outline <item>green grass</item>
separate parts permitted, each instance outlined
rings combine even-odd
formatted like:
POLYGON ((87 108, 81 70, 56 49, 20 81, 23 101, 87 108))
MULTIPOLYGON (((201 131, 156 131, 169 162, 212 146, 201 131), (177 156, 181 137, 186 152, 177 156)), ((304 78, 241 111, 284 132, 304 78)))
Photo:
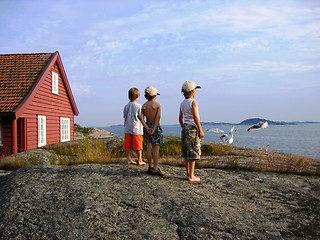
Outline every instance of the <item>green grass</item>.
POLYGON ((79 132, 83 134, 84 136, 88 136, 90 133, 90 128, 79 126, 81 125, 75 124, 74 125, 74 130, 75 132, 79 132))
MULTIPOLYGON (((4 158, 0 159, 0 169, 12 170, 35 165, 41 165, 45 160, 52 165, 69 165, 89 163, 107 164, 110 163, 126 163, 125 157, 125 153, 122 148, 122 138, 112 138, 104 140, 87 137, 77 141, 48 145, 32 154, 22 153, 4 158), (42 154, 45 149, 48 154, 42 154)), ((316 161, 319 165, 319 161, 305 157, 289 154, 283 154, 230 146, 211 143, 202 143, 202 160, 197 162, 197 168, 214 168, 237 169, 256 171, 264 171, 316 175, 320 175, 319 167, 313 165, 316 161)), ((165 137, 164 143, 160 146, 160 164, 183 167, 185 160, 181 158, 181 142, 179 137, 165 137)), ((132 150, 132 158, 137 157, 132 150)), ((143 153, 145 159, 145 150, 143 153)))

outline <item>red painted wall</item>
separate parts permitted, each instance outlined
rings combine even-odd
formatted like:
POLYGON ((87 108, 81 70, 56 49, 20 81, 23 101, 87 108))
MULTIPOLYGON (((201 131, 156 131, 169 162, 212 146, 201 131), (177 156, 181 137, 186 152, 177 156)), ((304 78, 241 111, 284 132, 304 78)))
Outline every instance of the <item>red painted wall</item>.
POLYGON ((38 115, 42 115, 46 116, 46 143, 51 144, 60 142, 60 117, 70 118, 70 128, 71 140, 73 140, 74 124, 74 113, 63 82, 57 65, 56 63, 49 73, 42 82, 36 93, 35 97, 28 104, 25 108, 23 114, 19 117, 26 118, 27 132, 27 143, 26 150, 34 149, 38 147, 38 132, 37 119, 38 115), (52 93, 52 80, 51 73, 53 70, 59 74, 59 94, 57 95, 52 93))
POLYGON ((11 119, 7 118, 3 118, 1 119, 2 125, 2 146, 0 146, 0 157, 7 156, 12 154, 12 134, 11 119))

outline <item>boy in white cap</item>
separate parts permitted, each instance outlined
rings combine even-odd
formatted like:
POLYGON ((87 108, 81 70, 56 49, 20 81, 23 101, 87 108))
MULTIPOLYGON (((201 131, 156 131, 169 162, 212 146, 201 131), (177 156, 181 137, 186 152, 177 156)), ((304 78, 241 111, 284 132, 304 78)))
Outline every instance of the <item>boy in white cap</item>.
POLYGON ((145 89, 145 95, 144 95, 147 100, 147 102, 143 104, 142 109, 142 115, 141 119, 144 126, 144 139, 147 143, 147 158, 149 167, 147 173, 150 174, 164 176, 165 172, 161 170, 158 165, 160 145, 163 143, 163 133, 162 129, 160 125, 161 111, 161 107, 160 103, 156 101, 157 95, 160 95, 157 90, 154 86, 150 86, 145 89), (143 120, 146 118, 146 121, 143 120))
POLYGON ((201 152, 201 147, 200 138, 204 138, 204 133, 201 125, 200 120, 198 109, 198 102, 194 99, 196 96, 196 89, 201 88, 191 81, 185 81, 182 86, 182 92, 185 98, 180 105, 179 122, 182 129, 181 135, 182 145, 182 155, 185 159, 186 173, 186 177, 188 181, 193 182, 199 182, 201 178, 194 176, 195 166, 195 161, 200 160, 201 152))

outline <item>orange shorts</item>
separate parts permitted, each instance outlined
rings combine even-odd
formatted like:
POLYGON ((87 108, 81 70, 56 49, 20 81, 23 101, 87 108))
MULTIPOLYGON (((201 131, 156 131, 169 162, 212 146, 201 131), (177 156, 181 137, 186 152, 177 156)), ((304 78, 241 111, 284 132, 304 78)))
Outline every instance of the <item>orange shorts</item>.
POLYGON ((123 149, 126 150, 143 150, 143 135, 134 135, 125 133, 125 136, 123 145, 123 149))

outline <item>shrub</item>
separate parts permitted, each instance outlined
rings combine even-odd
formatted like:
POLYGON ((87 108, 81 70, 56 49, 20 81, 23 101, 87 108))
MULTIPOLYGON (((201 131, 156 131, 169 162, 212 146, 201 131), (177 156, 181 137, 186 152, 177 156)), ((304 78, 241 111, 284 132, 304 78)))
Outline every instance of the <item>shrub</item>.
POLYGON ((77 124, 74 124, 74 130, 75 132, 79 132, 83 134, 84 136, 88 136, 90 132, 90 128, 83 127, 77 124))
POLYGON ((177 157, 181 155, 181 142, 180 138, 176 137, 167 137, 164 139, 164 143, 161 145, 160 150, 160 156, 165 158, 168 157, 177 157))

